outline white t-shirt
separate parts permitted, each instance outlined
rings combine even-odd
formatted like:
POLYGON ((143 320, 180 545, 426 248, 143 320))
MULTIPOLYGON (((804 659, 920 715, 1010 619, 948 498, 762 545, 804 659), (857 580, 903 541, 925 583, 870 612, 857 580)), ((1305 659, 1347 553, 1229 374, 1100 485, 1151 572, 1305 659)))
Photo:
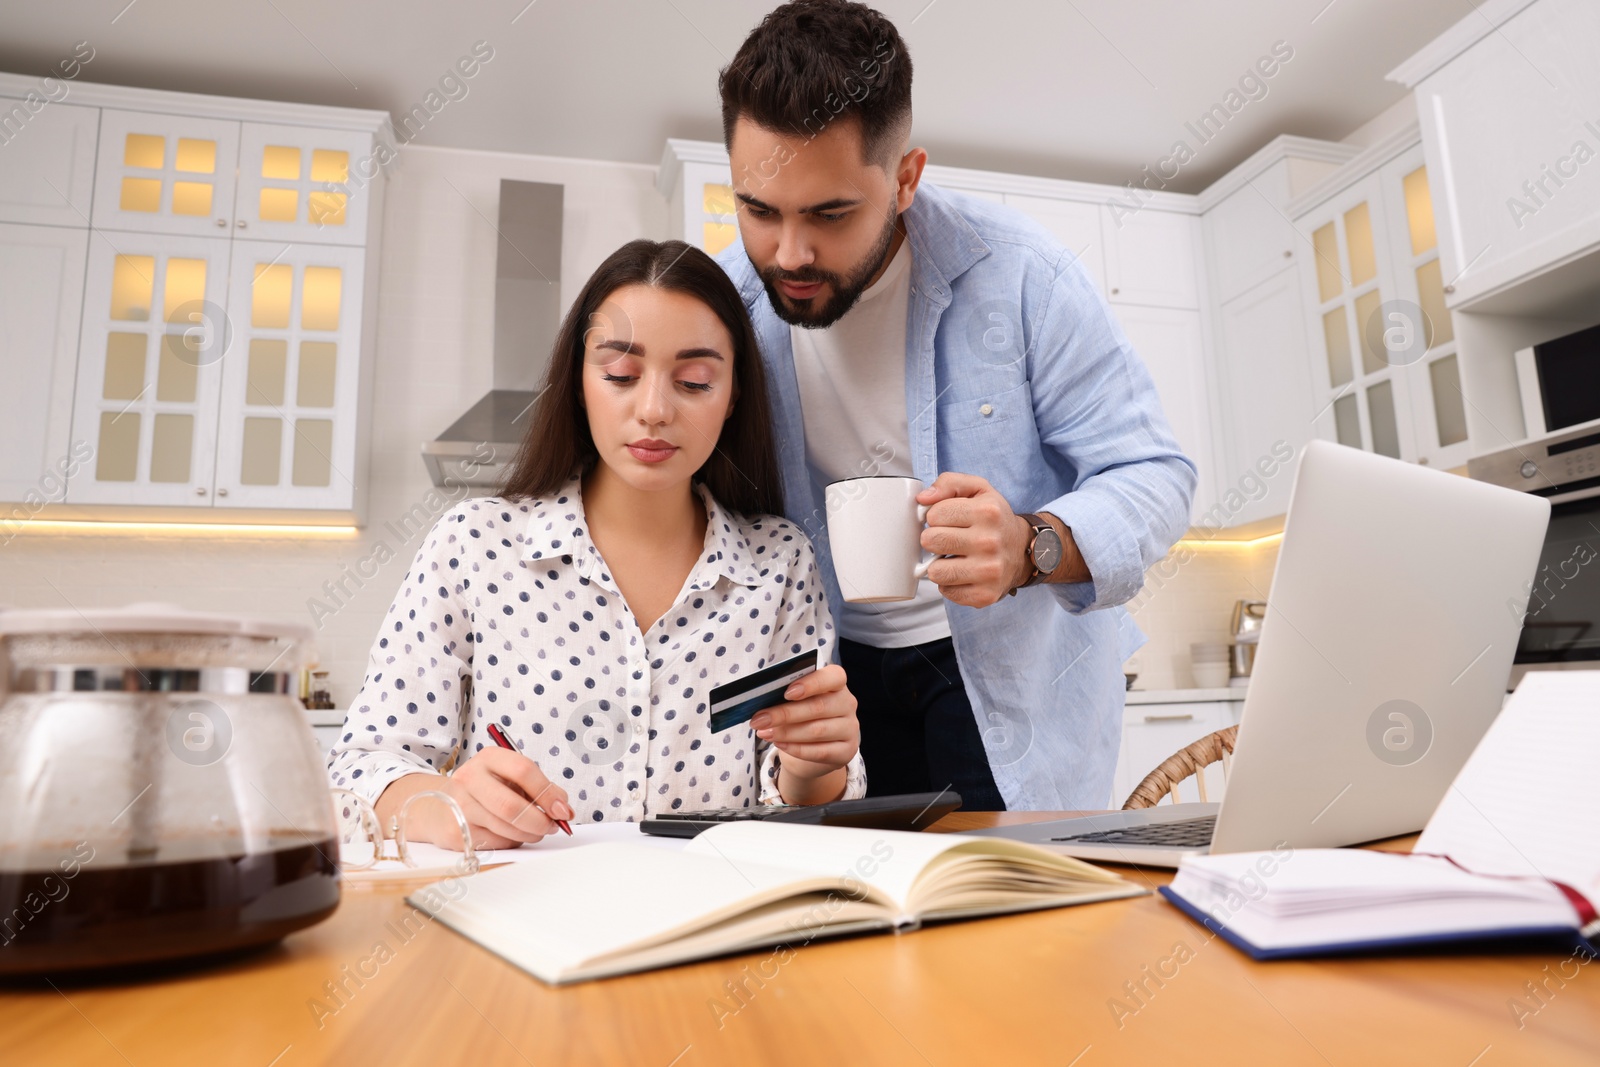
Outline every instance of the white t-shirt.
MULTIPOLYGON (((791 339, 806 434, 808 466, 820 500, 828 483, 852 477, 885 476, 914 477, 910 450, 905 388, 906 332, 911 276, 911 246, 904 239, 885 271, 840 320, 824 330, 791 326, 791 339)), ((936 584, 924 577, 913 600, 870 604, 833 604, 838 633, 849 640, 884 648, 913 646, 951 636, 942 596, 936 584)))

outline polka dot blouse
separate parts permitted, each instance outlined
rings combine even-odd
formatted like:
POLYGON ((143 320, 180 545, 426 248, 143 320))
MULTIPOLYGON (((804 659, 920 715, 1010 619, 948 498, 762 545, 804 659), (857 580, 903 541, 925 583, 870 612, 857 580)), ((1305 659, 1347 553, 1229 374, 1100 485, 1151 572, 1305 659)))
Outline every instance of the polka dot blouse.
MULTIPOLYGON (((451 769, 493 743, 485 728, 492 721, 567 794, 578 821, 635 821, 657 811, 782 803, 777 787, 779 752, 744 724, 714 735, 709 729, 708 694, 713 687, 815 646, 829 663, 835 638, 810 542, 797 527, 771 516, 748 520, 719 506, 703 486, 696 486, 709 514, 704 550, 671 608, 643 634, 587 531, 577 478, 548 500, 469 498, 442 516, 426 537, 371 650, 368 671, 329 759, 330 780, 375 802, 389 782, 406 774, 451 769)), ((848 767, 846 798, 865 796, 866 774, 858 754, 848 767)))

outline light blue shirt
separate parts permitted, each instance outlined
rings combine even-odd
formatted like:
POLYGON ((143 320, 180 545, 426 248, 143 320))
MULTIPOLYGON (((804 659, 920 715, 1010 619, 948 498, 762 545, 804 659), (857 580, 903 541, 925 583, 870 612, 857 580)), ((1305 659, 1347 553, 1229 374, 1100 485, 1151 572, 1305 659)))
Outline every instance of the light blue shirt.
MULTIPOLYGON (((903 218, 912 250, 912 284, 906 335, 906 406, 914 475, 930 486, 942 471, 986 478, 1018 512, 1049 511, 1069 526, 1093 582, 1029 587, 984 609, 945 603, 960 670, 1000 792, 1010 809, 1097 809, 1107 805, 1120 738, 1124 683, 1120 664, 1146 640, 1121 606, 1140 591, 1145 570, 1163 557, 1186 528, 1197 474, 1171 433, 1150 375, 1073 253, 1015 210, 922 183, 903 218)), ((768 379, 787 516, 814 540, 828 598, 841 602, 827 537, 824 504, 808 474, 804 428, 788 327, 775 313, 740 241, 717 257, 739 289, 756 328, 768 379)))

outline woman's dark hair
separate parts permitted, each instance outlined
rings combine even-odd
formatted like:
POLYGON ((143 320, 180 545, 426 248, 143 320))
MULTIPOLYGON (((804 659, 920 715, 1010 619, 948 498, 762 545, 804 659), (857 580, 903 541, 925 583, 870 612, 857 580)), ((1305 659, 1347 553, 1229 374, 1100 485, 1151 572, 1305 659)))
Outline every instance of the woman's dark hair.
POLYGON ((767 131, 812 139, 837 119, 860 123, 863 163, 894 163, 910 132, 912 64, 908 50, 892 22, 873 8, 846 0, 793 0, 771 11, 748 36, 719 78, 725 147, 730 147, 735 124, 742 115, 767 131))
POLYGON ((695 474, 722 506, 746 515, 782 513, 782 497, 766 383, 754 330, 740 295, 728 276, 705 252, 679 241, 656 242, 640 239, 624 245, 606 259, 585 284, 565 318, 554 343, 544 387, 535 404, 531 423, 500 495, 508 497, 542 497, 558 491, 576 473, 588 474, 599 458, 581 402, 586 333, 603 302, 619 288, 643 285, 690 295, 705 304, 725 326, 733 342, 732 371, 738 394, 712 454, 695 474))

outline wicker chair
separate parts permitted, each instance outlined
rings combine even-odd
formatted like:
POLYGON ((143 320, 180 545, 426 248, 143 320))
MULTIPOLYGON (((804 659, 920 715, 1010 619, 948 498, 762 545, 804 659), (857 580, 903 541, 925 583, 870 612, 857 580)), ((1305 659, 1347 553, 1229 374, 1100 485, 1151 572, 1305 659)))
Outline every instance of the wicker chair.
POLYGON ((1195 776, 1201 802, 1207 801, 1204 768, 1218 761, 1222 763, 1225 782, 1229 771, 1238 727, 1234 725, 1212 733, 1189 745, 1164 761, 1135 787, 1123 806, 1123 810, 1154 807, 1167 795, 1175 803, 1179 802, 1178 785, 1191 776, 1195 776))

